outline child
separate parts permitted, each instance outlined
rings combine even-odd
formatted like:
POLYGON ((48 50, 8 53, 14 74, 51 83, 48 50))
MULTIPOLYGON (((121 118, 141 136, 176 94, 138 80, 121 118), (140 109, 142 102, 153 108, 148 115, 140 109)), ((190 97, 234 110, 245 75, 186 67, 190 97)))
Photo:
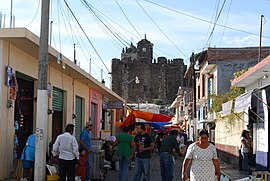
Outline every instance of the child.
POLYGON ((80 153, 79 157, 79 161, 76 168, 76 176, 80 176, 81 180, 82 181, 86 180, 85 179, 85 168, 87 155, 85 150, 81 149, 79 151, 80 153))

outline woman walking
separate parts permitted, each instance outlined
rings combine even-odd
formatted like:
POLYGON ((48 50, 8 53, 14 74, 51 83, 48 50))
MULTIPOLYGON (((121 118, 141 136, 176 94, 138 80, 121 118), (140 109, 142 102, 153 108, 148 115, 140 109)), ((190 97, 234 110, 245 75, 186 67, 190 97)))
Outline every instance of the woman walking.
POLYGON ((196 142, 191 144, 188 148, 186 156, 183 164, 182 171, 182 179, 183 181, 187 181, 187 169, 191 161, 192 161, 190 174, 190 181, 219 181, 220 179, 220 169, 219 162, 217 156, 216 147, 208 141, 209 136, 208 131, 204 129, 199 132, 199 141, 196 142))

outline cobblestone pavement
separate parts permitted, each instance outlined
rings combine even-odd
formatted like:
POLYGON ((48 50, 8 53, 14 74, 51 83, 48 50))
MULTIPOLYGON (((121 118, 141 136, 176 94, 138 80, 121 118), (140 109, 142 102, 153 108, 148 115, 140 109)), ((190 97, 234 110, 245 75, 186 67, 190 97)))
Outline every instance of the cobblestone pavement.
MULTIPOLYGON (((159 156, 158 154, 153 154, 151 160, 151 180, 154 181, 161 181, 160 171, 159 156)), ((182 167, 183 157, 178 157, 175 159, 174 172, 174 176, 173 181, 181 181, 181 171, 182 167)), ((106 176, 105 181, 111 181, 118 180, 118 171, 114 170, 108 170, 108 172, 106 176)), ((134 173, 134 168, 131 168, 129 171, 129 176, 128 181, 132 181, 134 173)))

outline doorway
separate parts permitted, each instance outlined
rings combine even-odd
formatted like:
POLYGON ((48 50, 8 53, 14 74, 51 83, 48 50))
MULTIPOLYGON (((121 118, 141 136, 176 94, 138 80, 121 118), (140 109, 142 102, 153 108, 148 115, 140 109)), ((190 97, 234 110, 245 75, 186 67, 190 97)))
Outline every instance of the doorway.
POLYGON ((29 76, 16 72, 16 76, 18 87, 16 100, 15 104, 14 119, 15 137, 14 150, 15 155, 14 156, 15 159, 19 159, 21 156, 24 147, 28 138, 33 132, 33 105, 35 100, 34 95, 34 80, 29 77, 29 76))
POLYGON ((54 143, 58 135, 62 134, 63 128, 63 96, 63 90, 59 89, 60 88, 53 87, 53 95, 52 106, 53 110, 52 121, 52 143, 54 143))

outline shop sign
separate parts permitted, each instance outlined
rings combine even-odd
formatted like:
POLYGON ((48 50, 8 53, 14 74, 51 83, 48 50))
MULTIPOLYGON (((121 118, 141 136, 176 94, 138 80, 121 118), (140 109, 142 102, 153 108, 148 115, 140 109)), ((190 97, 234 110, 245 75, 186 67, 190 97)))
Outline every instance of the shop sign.
POLYGON ((123 102, 119 101, 111 101, 107 103, 107 109, 122 109, 123 107, 123 102))

